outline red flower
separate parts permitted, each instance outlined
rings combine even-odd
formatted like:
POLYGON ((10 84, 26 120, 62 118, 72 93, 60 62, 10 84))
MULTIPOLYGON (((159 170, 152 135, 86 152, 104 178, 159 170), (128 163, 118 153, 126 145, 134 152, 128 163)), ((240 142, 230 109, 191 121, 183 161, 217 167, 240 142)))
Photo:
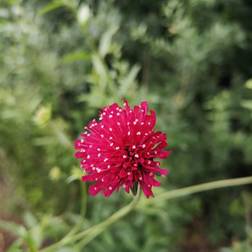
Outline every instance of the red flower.
POLYGON ((159 132, 155 132, 154 127, 156 123, 155 111, 151 111, 148 115, 148 106, 147 102, 143 102, 138 106, 130 108, 126 100, 123 108, 119 107, 116 103, 104 108, 101 112, 99 121, 93 120, 85 128, 87 131, 81 134, 80 138, 76 140, 75 145, 76 152, 75 157, 81 159, 81 167, 86 171, 87 175, 83 176, 83 181, 94 182, 89 188, 89 194, 94 195, 101 191, 106 196, 110 196, 112 192, 123 186, 126 192, 135 188, 139 184, 144 193, 148 197, 153 195, 152 190, 152 186, 158 186, 161 184, 155 178, 156 175, 167 175, 168 170, 160 168, 160 163, 154 160, 157 158, 166 158, 170 152, 164 149, 167 145, 165 133, 159 132))

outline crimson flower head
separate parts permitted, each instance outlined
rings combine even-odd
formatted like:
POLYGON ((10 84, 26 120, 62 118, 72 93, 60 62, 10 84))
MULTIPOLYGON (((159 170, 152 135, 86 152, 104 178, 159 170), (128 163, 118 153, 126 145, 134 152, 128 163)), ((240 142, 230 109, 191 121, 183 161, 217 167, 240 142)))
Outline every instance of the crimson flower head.
POLYGON ((89 194, 94 195, 101 191, 106 197, 111 195, 115 191, 122 187, 128 192, 132 189, 133 193, 139 184, 146 197, 153 196, 152 186, 160 186, 160 182, 155 179, 156 175, 167 175, 168 169, 160 169, 160 163, 154 159, 159 158, 166 158, 170 152, 164 149, 167 145, 165 133, 154 131, 154 127, 156 123, 156 116, 154 111, 148 112, 148 102, 143 102, 134 108, 130 108, 126 100, 123 108, 115 103, 102 109, 99 120, 92 120, 85 129, 86 131, 80 134, 80 138, 75 141, 76 158, 81 159, 81 166, 86 173, 81 180, 85 181, 92 182, 89 188, 89 194))

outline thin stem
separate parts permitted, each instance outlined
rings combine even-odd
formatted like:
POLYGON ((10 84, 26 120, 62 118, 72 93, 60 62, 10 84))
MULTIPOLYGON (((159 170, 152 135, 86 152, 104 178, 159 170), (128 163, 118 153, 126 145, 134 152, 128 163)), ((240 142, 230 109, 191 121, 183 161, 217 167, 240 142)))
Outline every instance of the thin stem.
MULTIPOLYGON (((87 229, 77 234, 70 236, 64 237, 63 239, 56 243, 39 251, 42 252, 46 252, 55 251, 55 249, 67 244, 78 241, 78 240, 83 239, 81 242, 82 247, 89 243, 91 241, 97 236, 105 230, 114 223, 125 216, 130 212, 135 209, 139 201, 140 195, 140 188, 137 195, 130 204, 122 208, 107 219, 102 222, 87 229)), ((154 204, 161 201, 173 199, 201 192, 222 188, 239 186, 248 184, 252 184, 252 176, 246 177, 234 179, 230 179, 222 180, 206 183, 204 183, 170 191, 162 193, 154 198, 152 199, 144 200, 140 203, 139 207, 143 207, 145 205, 154 204)))
POLYGON ((85 214, 86 216, 87 206, 87 186, 81 182, 80 183, 81 201, 80 211, 80 215, 81 215, 83 219, 78 223, 67 233, 63 239, 67 240, 70 237, 79 231, 84 222, 85 214))
POLYGON ((82 245, 86 239, 88 241, 87 243, 93 239, 98 235, 104 231, 105 229, 113 224, 133 210, 136 206, 140 198, 141 191, 139 187, 138 190, 137 194, 134 198, 132 202, 128 205, 122 208, 118 211, 116 212, 107 219, 100 223, 91 227, 88 229, 72 237, 72 241, 76 241, 83 238, 83 237, 87 236, 85 240, 84 238, 82 245))
POLYGON ((65 237, 61 240, 60 241, 45 248, 39 251, 42 252, 49 252, 61 247, 62 246, 79 240, 84 238, 86 239, 84 239, 82 244, 86 244, 90 241, 94 239, 95 237, 101 233, 107 228, 120 219, 125 216, 135 208, 139 200, 140 196, 140 188, 137 195, 134 198, 132 202, 126 206, 122 208, 116 212, 108 218, 102 222, 87 229, 77 234, 70 237, 65 237))
POLYGON ((206 191, 218 189, 222 188, 239 186, 248 184, 252 184, 252 176, 248 177, 238 178, 232 179, 228 179, 211 182, 205 183, 200 184, 191 186, 162 193, 154 198, 144 201, 142 205, 140 206, 147 204, 154 204, 157 202, 163 201, 164 200, 168 200, 193 194, 206 191))
POLYGON ((87 206, 87 187, 85 183, 84 185, 81 181, 80 184, 81 198, 81 202, 80 215, 84 218, 86 214, 87 206))

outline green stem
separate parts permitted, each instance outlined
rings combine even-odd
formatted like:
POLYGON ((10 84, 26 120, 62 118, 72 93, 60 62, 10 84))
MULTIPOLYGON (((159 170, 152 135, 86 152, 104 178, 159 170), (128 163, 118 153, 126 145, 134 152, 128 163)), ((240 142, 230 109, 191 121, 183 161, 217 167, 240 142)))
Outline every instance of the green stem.
POLYGON ((248 177, 238 178, 232 179, 228 179, 211 182, 199 184, 179 189, 177 189, 162 193, 154 198, 144 201, 143 204, 152 204, 159 201, 168 200, 193 194, 206 191, 218 189, 222 188, 239 186, 248 184, 252 184, 252 176, 248 177))
MULTIPOLYGON (((74 234, 71 236, 64 237, 63 239, 58 242, 43 249, 39 252, 47 252, 54 251, 58 248, 65 245, 82 239, 81 244, 83 247, 114 223, 125 216, 130 212, 135 209, 139 201, 140 195, 140 188, 137 195, 130 204, 122 208, 107 219, 102 222, 87 229, 77 234, 74 234)), ((191 186, 162 193, 154 198, 150 199, 143 200, 139 206, 140 207, 145 205, 154 204, 161 201, 173 199, 197 193, 221 188, 239 186, 248 184, 252 184, 252 176, 246 177, 241 178, 231 179, 222 180, 196 185, 191 186)))
POLYGON ((122 208, 118 211, 113 214, 112 216, 100 223, 76 235, 72 238, 72 241, 76 241, 82 239, 81 242, 82 247, 89 243, 92 240, 101 233, 114 223, 118 221, 120 219, 125 216, 133 210, 135 210, 134 209, 139 201, 141 193, 141 191, 139 187, 138 190, 137 194, 134 198, 132 202, 128 205, 122 208))
POLYGON ((80 188, 81 198, 80 215, 82 216, 83 220, 75 225, 65 236, 61 241, 61 243, 64 238, 64 241, 68 240, 68 238, 72 236, 79 231, 84 222, 85 214, 86 216, 87 206, 87 186, 81 182, 80 183, 80 188))
POLYGON ((101 233, 107 228, 120 219, 132 211, 136 206, 139 200, 140 196, 140 190, 139 188, 138 193, 130 204, 122 208, 116 212, 108 218, 102 222, 87 229, 77 234, 70 237, 65 237, 61 240, 60 241, 45 248, 41 250, 40 251, 40 252, 44 252, 55 251, 55 249, 60 248, 60 247, 73 242, 77 241, 86 237, 82 242, 86 244, 90 241, 94 239, 95 237, 101 233))
POLYGON ((84 185, 81 181, 80 185, 81 197, 81 206, 80 213, 83 218, 85 217, 87 208, 87 187, 85 183, 84 185))

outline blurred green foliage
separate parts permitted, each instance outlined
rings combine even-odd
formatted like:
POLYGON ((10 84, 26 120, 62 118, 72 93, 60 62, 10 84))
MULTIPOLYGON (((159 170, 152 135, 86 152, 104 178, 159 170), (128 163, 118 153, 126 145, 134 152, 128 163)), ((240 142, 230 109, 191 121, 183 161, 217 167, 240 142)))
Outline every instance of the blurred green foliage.
MULTIPOLYGON (((33 242, 30 246, 38 247, 59 237, 76 222, 97 223, 117 209, 128 200, 122 192, 106 200, 100 197, 86 199, 86 189, 80 185, 78 163, 73 157, 73 141, 86 123, 95 116, 101 107, 113 102, 120 102, 126 97, 132 105, 147 99, 152 107, 158 111, 158 128, 166 132, 173 154, 163 165, 170 168, 170 176, 162 181, 162 188, 156 191, 219 179, 251 175, 252 159, 252 25, 251 21, 252 3, 248 0, 174 0, 140 1, 28 0, 2 0, 0 6, 0 186, 9 190, 1 190, 0 197, 5 206, 0 212, 11 213, 19 218, 27 211, 35 213, 29 217, 35 224, 24 223, 26 228, 14 228, 24 240, 33 242), (56 224, 47 216, 60 216, 51 218, 61 223, 56 224), (67 214, 72 216, 71 222, 65 220, 67 214), (50 226, 60 229, 51 232, 50 226)), ((251 251, 251 209, 246 206, 242 192, 252 188, 232 189, 198 195, 169 203, 162 203, 155 209, 144 209, 127 217, 89 245, 86 251, 158 251, 201 251, 203 244, 205 251, 225 246, 223 252, 251 251)), ((75 247, 63 248, 59 251, 81 251, 81 243, 75 247)), ((10 252, 20 251, 18 241, 11 246, 10 252)))

